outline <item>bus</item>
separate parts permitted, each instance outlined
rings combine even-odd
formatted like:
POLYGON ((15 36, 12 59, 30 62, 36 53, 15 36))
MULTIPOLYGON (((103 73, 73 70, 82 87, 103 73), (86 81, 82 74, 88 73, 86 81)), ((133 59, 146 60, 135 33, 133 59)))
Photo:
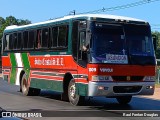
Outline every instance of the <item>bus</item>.
POLYGON ((103 96, 109 98, 116 98, 120 104, 128 104, 134 95, 153 95, 155 86, 155 71, 156 61, 152 36, 149 23, 143 20, 128 17, 102 14, 83 14, 81 15, 72 15, 43 22, 20 26, 12 25, 14 26, 9 26, 4 30, 2 48, 2 61, 3 79, 9 83, 14 84, 19 86, 21 92, 25 95, 39 95, 41 90, 50 90, 61 93, 62 100, 68 100, 73 105, 78 105, 84 102, 86 96, 90 97, 99 96, 103 96))

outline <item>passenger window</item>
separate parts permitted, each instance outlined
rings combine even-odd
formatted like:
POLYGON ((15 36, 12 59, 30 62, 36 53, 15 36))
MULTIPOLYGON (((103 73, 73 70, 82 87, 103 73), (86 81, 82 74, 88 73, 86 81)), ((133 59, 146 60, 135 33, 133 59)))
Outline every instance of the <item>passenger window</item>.
POLYGON ((66 26, 60 26, 59 28, 58 41, 58 46, 61 47, 66 47, 67 45, 68 29, 68 27, 66 26))
POLYGON ((24 31, 26 32, 23 32, 23 48, 26 49, 27 49, 28 41, 28 31, 24 31))
POLYGON ((57 39, 58 31, 58 27, 53 27, 52 30, 52 36, 51 47, 54 47, 52 48, 57 47, 57 39))
POLYGON ((42 30, 40 28, 38 31, 37 29, 36 42, 36 48, 39 48, 37 49, 41 48, 42 35, 42 30))
POLYGON ((49 34, 49 29, 48 28, 44 28, 42 31, 42 48, 48 48, 49 34))
POLYGON ((12 50, 13 48, 13 44, 14 42, 12 40, 12 34, 10 34, 9 37, 9 49, 12 50))
POLYGON ((17 33, 13 33, 12 38, 13 45, 13 49, 17 49, 17 33))
POLYGON ((18 33, 17 45, 17 49, 21 49, 22 37, 22 33, 18 33))
POLYGON ((9 39, 10 35, 6 35, 5 37, 4 46, 4 50, 9 50, 9 39))
POLYGON ((32 30, 33 31, 29 31, 29 35, 28 44, 28 48, 34 48, 34 31, 32 30))

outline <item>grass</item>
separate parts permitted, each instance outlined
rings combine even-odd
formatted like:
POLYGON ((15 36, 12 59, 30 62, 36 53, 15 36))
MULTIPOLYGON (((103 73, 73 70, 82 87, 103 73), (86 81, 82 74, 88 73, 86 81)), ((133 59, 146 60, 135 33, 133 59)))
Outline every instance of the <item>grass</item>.
POLYGON ((160 84, 158 84, 154 85, 158 88, 160 88, 160 84))

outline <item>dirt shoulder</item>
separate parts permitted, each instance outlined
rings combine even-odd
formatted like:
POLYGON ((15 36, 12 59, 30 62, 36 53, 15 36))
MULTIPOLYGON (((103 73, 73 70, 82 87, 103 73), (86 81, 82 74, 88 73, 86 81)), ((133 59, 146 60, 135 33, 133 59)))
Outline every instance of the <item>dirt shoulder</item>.
POLYGON ((151 99, 160 100, 160 87, 156 87, 154 93, 154 95, 148 96, 141 96, 143 97, 151 99))

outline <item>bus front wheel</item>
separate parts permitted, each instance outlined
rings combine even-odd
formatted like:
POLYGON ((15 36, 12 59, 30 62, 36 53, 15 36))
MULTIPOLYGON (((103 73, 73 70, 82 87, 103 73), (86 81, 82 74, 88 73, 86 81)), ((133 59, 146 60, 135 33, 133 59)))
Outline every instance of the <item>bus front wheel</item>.
POLYGON ((21 84, 20 88, 23 94, 27 96, 35 95, 39 95, 40 93, 40 89, 34 88, 32 88, 28 86, 28 82, 27 79, 26 74, 23 74, 22 81, 21 79, 21 84))
POLYGON ((120 96, 116 97, 117 101, 121 104, 127 104, 131 101, 132 97, 133 96, 120 96))
POLYGON ((76 94, 76 89, 75 80, 73 79, 69 82, 68 91, 68 96, 69 100, 72 105, 79 105, 83 104, 84 100, 84 96, 79 96, 81 95, 76 94))

